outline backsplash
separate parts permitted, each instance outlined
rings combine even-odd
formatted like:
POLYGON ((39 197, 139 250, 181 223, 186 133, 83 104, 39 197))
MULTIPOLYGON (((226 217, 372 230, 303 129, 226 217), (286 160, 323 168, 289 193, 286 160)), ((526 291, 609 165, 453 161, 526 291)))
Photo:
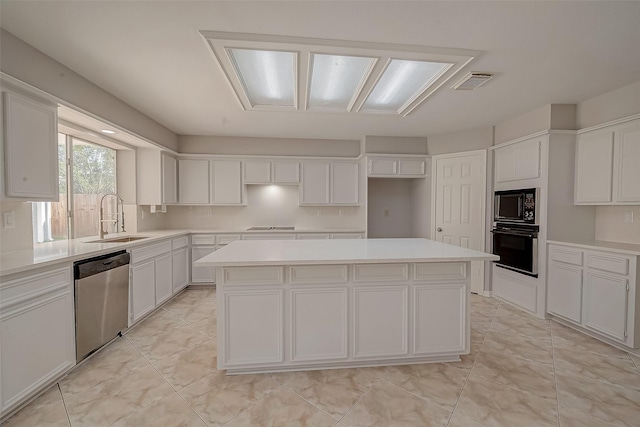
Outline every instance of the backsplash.
POLYGON ((1 208, 2 213, 11 211, 15 212, 15 228, 8 228, 0 227, 0 252, 6 252, 33 248, 32 204, 28 202, 14 202, 2 201, 1 208))
POLYGON ((640 206, 598 206, 596 209, 596 215, 595 236, 596 240, 601 240, 636 244, 640 244, 640 206), (625 223, 625 214, 629 212, 633 212, 633 223, 625 223))
POLYGON ((302 207, 298 205, 298 186, 256 185, 247 185, 247 206, 168 206, 166 226, 173 229, 187 228, 192 229, 219 229, 242 230, 252 226, 294 226, 298 228, 311 228, 315 229, 334 228, 355 228, 364 229, 364 207, 302 207))

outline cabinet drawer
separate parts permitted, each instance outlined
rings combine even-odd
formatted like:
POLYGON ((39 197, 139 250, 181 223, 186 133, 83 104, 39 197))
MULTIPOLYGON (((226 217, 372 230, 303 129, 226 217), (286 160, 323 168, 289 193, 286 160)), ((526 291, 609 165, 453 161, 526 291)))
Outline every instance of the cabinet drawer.
POLYGON ((167 241, 158 243, 140 248, 134 249, 130 251, 131 255, 131 263, 134 264, 165 253, 170 252, 172 246, 171 241, 167 241))
POLYGON ((308 266, 294 266, 290 267, 290 283, 295 284, 320 283, 346 283, 348 267, 347 265, 310 265, 308 266))
POLYGON ((309 240, 326 239, 330 239, 332 235, 328 234, 300 234, 296 236, 298 240, 309 240))
POLYGON ((7 281, 3 281, 0 287, 0 307, 4 308, 8 305, 18 302, 28 301, 33 298, 49 292, 52 288, 70 284, 72 280, 71 266, 65 266, 63 267, 50 270, 42 273, 32 274, 7 281))
POLYGON ((192 235, 191 240, 193 245, 215 245, 216 243, 216 236, 213 234, 196 234, 192 235))
POLYGON ((239 240, 241 239, 241 235, 217 235, 216 238, 216 243, 219 245, 226 245, 234 241, 239 240))
POLYGON ((414 279, 423 281, 436 280, 464 280, 467 276, 466 267, 466 263, 462 262, 452 262, 450 263, 417 263, 415 266, 414 279))
POLYGON ((249 235, 244 235, 243 238, 245 240, 295 240, 295 234, 253 234, 249 235))
POLYGON ((583 253, 581 250, 570 248, 564 247, 560 247, 550 246, 550 258, 551 260, 569 264, 581 266, 583 263, 583 253))
POLYGON ((629 259, 625 257, 612 254, 596 253, 592 253, 586 252, 586 263, 587 267, 599 270, 611 272, 624 275, 629 275, 629 259))
POLYGON ((331 238, 334 239, 359 239, 363 238, 363 235, 358 233, 346 233, 342 234, 332 234, 331 238))
POLYGON ((365 264, 355 265, 354 270, 354 282, 378 282, 401 281, 407 281, 409 277, 408 271, 409 265, 405 263, 399 263, 395 264, 365 264))
POLYGON ((189 240, 188 236, 181 236, 183 237, 176 238, 172 240, 172 249, 174 250, 185 247, 189 245, 189 240))
POLYGON ((223 268, 223 275, 225 284, 240 284, 249 285, 272 284, 283 284, 283 267, 275 266, 253 266, 251 267, 227 267, 223 268))

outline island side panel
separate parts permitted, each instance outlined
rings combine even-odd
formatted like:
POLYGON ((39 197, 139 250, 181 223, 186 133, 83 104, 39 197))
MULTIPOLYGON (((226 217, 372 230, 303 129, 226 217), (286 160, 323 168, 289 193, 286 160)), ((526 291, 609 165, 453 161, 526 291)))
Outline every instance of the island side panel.
POLYGON ((451 262, 334 264, 216 267, 218 327, 218 368, 230 374, 434 362, 459 360, 459 355, 469 353, 470 345, 469 315, 470 261, 451 262))

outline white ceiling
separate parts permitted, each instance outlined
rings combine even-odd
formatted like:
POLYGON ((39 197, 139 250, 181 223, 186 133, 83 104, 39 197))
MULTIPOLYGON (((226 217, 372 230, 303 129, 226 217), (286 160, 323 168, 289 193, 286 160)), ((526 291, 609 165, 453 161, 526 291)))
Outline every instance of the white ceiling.
POLYGON ((485 2, 320 1, 250 2, 186 1, 1 1, 1 26, 178 134, 347 139, 359 139, 364 135, 427 136, 490 126, 549 103, 576 103, 640 79, 640 2, 535 1, 485 2), (496 73, 495 79, 473 92, 455 92, 446 85, 407 117, 352 114, 244 111, 199 32, 203 30, 224 31, 479 50, 484 53, 460 71, 460 76, 470 70, 496 73))

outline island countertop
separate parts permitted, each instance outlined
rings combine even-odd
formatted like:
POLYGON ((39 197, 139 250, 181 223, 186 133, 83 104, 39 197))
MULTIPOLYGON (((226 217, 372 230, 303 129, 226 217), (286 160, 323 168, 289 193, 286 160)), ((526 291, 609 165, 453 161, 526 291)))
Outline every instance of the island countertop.
POLYGON ((484 261, 500 259, 495 255, 459 247, 421 238, 397 238, 393 239, 317 240, 278 241, 274 240, 256 241, 235 241, 195 262, 195 266, 225 266, 327 264, 373 263, 412 262, 484 261))

